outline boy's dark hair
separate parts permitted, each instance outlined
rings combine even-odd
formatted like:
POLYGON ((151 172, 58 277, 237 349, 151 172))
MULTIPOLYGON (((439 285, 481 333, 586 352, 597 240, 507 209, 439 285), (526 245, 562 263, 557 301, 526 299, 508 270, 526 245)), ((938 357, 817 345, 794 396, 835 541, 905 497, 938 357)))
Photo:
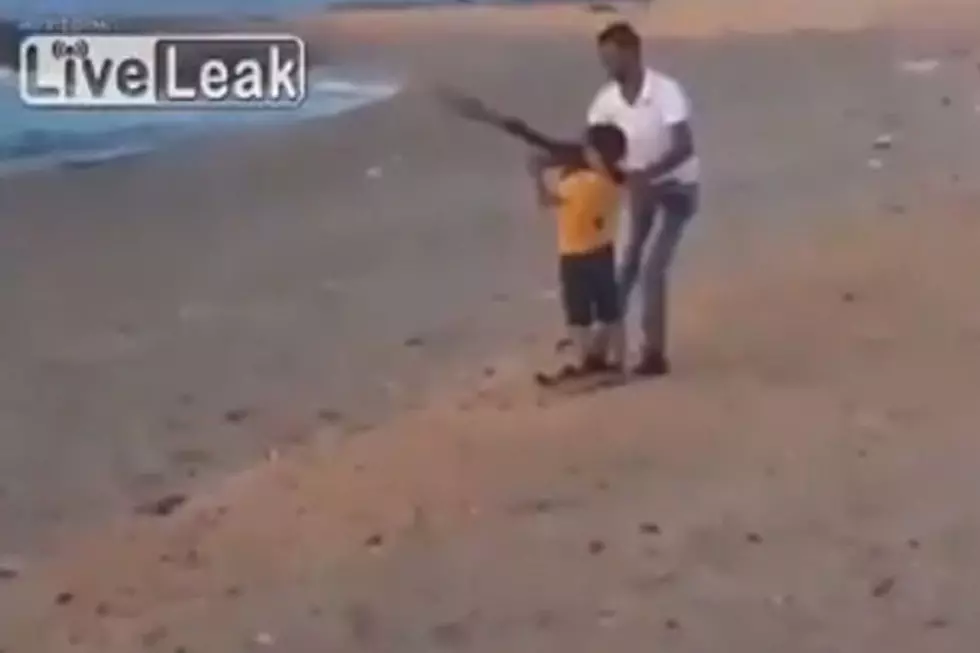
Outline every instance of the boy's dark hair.
POLYGON ((624 50, 638 52, 641 47, 641 40, 639 35, 633 27, 627 22, 623 21, 619 21, 609 25, 600 32, 597 37, 598 45, 613 44, 624 50))
POLYGON ((603 123, 589 126, 586 132, 586 142, 597 151, 610 171, 616 174, 619 170, 619 164, 625 155, 627 146, 626 136, 620 128, 613 124, 603 123))

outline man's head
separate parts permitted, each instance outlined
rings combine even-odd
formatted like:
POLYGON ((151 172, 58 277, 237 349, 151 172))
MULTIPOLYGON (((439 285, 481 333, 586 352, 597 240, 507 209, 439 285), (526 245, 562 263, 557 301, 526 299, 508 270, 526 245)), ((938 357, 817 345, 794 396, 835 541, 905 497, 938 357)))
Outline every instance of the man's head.
POLYGON ((586 161, 591 168, 604 169, 615 174, 618 169, 618 165, 625 155, 627 144, 625 135, 615 124, 597 124, 587 127, 584 138, 584 149, 586 161))
POLYGON ((601 31, 597 37, 597 44, 601 61, 610 78, 621 82, 642 68, 641 57, 641 41, 639 36, 632 26, 626 22, 614 22, 601 31))

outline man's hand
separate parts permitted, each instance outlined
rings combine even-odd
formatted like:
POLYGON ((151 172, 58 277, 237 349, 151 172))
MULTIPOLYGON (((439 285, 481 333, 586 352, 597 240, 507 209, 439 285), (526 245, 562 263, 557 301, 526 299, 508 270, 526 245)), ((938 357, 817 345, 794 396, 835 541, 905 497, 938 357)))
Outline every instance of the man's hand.
POLYGON ((627 172, 625 185, 631 197, 642 196, 649 188, 651 184, 651 176, 644 170, 627 172))

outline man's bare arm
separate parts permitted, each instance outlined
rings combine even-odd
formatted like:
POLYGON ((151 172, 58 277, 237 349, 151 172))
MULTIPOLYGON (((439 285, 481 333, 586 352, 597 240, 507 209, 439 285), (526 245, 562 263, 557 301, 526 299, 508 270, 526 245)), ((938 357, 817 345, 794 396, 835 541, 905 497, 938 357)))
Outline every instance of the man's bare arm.
POLYGON ((681 122, 671 127, 671 147, 662 158, 643 170, 639 175, 642 181, 648 182, 659 178, 673 171, 694 155, 694 146, 692 130, 688 122, 681 122))

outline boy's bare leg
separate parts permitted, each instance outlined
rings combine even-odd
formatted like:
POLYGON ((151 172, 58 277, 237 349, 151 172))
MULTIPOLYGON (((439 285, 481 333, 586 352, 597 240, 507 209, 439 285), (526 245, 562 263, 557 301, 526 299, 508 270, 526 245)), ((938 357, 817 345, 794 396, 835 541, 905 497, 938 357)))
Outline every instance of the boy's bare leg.
POLYGON ((573 343, 578 360, 577 361, 578 365, 584 368, 590 359, 594 348, 594 341, 591 327, 571 326, 568 329, 568 334, 573 343))

